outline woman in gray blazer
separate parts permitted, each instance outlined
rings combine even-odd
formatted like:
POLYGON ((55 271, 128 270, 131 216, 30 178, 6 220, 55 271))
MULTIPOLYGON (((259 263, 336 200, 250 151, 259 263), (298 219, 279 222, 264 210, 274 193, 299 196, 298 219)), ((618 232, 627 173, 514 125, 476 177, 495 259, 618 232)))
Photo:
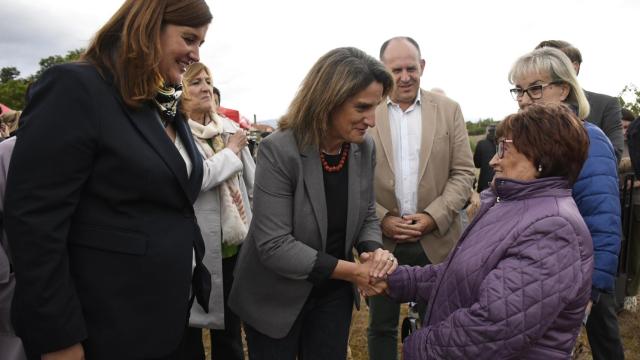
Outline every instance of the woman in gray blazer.
POLYGON ((286 115, 279 121, 279 130, 261 142, 257 162, 254 197, 254 216, 238 260, 229 306, 244 321, 250 359, 345 359, 353 303, 359 306, 359 297, 355 285, 366 295, 378 294, 383 290, 376 281, 395 269, 396 261, 390 253, 382 249, 379 221, 376 216, 373 183, 375 152, 373 141, 366 135, 366 130, 375 125, 374 109, 393 87, 393 79, 380 62, 355 48, 337 48, 321 57, 306 76, 286 115), (361 263, 354 262, 353 247, 361 254, 361 263))
POLYGON ((211 166, 205 166, 205 171, 210 173, 194 205, 195 212, 205 245, 205 253, 203 262, 210 272, 212 281, 208 313, 197 303, 193 303, 189 320, 190 328, 189 336, 193 338, 194 352, 192 359, 204 359, 201 328, 212 329, 210 334, 212 359, 240 360, 244 358, 242 344, 240 319, 227 307, 227 301, 233 280, 233 274, 240 246, 246 235, 252 217, 250 199, 253 190, 255 163, 247 147, 247 139, 244 133, 234 121, 216 114, 217 104, 213 95, 212 75, 208 67, 201 63, 195 63, 189 66, 183 77, 182 109, 188 119, 188 123, 200 154, 211 166))

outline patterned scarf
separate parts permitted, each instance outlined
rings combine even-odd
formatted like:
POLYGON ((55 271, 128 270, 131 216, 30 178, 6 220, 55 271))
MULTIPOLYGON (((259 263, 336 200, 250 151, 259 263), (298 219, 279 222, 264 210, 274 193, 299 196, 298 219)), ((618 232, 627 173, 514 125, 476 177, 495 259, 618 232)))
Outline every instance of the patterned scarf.
MULTIPOLYGON (((220 207, 222 234, 222 242, 228 245, 238 245, 242 243, 248 231, 247 217, 244 208, 243 197, 240 190, 238 173, 219 185, 220 199, 220 207)), ((224 149, 225 145, 222 135, 223 131, 222 119, 214 113, 213 120, 209 124, 203 125, 190 119, 188 122, 193 135, 204 151, 206 159, 210 158, 220 151, 224 149)))
POLYGON ((164 86, 159 88, 157 94, 153 100, 157 107, 160 115, 162 124, 165 129, 169 124, 173 123, 175 119, 177 106, 179 98, 181 94, 181 86, 177 86, 173 87, 169 86, 164 86))

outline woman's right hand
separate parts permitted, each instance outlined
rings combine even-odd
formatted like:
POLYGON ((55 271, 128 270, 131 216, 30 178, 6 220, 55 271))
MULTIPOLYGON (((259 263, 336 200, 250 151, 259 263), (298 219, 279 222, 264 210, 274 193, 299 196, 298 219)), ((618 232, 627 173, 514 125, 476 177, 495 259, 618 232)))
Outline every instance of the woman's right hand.
POLYGON ((246 135, 244 131, 240 129, 234 133, 228 138, 226 147, 233 151, 236 155, 239 154, 242 149, 248 144, 248 140, 246 135))
POLYGON ((339 260, 330 278, 348 281, 356 285, 363 296, 372 296, 380 294, 384 292, 387 286, 386 281, 374 279, 369 275, 372 269, 373 261, 368 261, 364 263, 357 263, 344 260, 339 260))
POLYGON ((387 284, 385 280, 377 278, 374 278, 369 275, 372 271, 374 266, 374 261, 368 261, 364 263, 356 263, 356 270, 354 276, 354 282, 357 286, 362 296, 373 296, 381 294, 386 290, 387 284))

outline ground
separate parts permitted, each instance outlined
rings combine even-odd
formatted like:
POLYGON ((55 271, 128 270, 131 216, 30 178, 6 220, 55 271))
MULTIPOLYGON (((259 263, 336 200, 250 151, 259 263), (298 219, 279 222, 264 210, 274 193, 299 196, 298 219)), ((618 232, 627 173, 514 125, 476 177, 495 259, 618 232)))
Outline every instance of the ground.
MULTIPOLYGON (((625 353, 626 360, 640 360, 640 311, 634 312, 622 311, 619 315, 619 322, 625 353)), ((349 360, 368 360, 367 339, 366 333, 368 318, 368 310, 363 300, 362 302, 363 306, 359 312, 354 310, 349 344, 350 348, 349 360)), ((584 329, 583 329, 578 339, 573 360, 588 360, 592 359, 584 329)), ((406 306, 403 306, 401 320, 406 313, 406 306)), ((208 344, 208 335, 204 334, 205 344, 208 344)), ((210 359, 208 346, 206 349, 207 359, 210 359)), ((401 348, 399 343, 398 350, 400 355, 401 348)), ((638 296, 638 301, 640 305, 640 296, 638 296)), ((401 359, 401 355, 397 358, 401 359)))
MULTIPOLYGON (((626 311, 622 311, 619 315, 619 322, 626 360, 640 360, 640 311, 633 313, 626 311)), ((368 359, 366 331, 368 319, 368 311, 364 308, 360 311, 354 311, 352 325, 350 342, 351 360, 364 360, 368 359)), ((579 337, 575 353, 574 360, 588 360, 592 358, 588 345, 586 333, 583 329, 579 337)), ((407 311, 404 307, 402 311, 407 311)))

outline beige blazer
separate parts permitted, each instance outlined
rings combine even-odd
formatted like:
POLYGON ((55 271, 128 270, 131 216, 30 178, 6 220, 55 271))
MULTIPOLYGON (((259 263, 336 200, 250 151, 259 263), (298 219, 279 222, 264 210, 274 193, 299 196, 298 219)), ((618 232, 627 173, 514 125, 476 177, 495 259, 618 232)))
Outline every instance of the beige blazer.
MULTIPOLYGON (((459 212, 471 195, 474 176, 474 165, 464 119, 458 104, 446 97, 421 89, 422 129, 419 163, 418 202, 417 207, 434 218, 437 225, 437 230, 421 237, 420 242, 427 256, 432 263, 442 262, 459 238, 461 231, 459 212)), ((384 100, 376 110, 376 127, 369 130, 377 149, 377 165, 375 171, 375 188, 377 207, 377 214, 381 219, 387 214, 398 216, 398 204, 395 194, 394 158, 387 104, 384 100)), ((396 245, 394 241, 383 236, 385 248, 393 252, 396 245)))

